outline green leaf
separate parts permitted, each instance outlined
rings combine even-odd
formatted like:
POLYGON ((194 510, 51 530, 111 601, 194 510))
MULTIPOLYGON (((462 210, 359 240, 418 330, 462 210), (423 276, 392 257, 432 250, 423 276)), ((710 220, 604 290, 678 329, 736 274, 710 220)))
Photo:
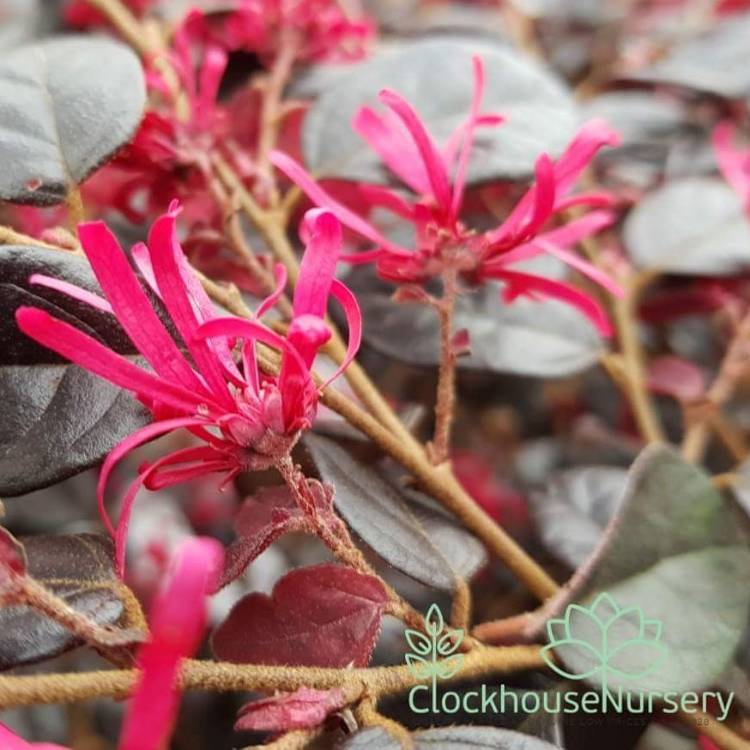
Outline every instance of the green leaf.
POLYGON ((481 111, 503 114, 508 120, 500 127, 484 128, 477 132, 468 174, 469 184, 499 178, 523 178, 532 174, 535 160, 542 151, 558 156, 572 136, 576 126, 575 106, 568 90, 552 72, 503 46, 486 39, 445 37, 401 42, 377 53, 363 62, 348 66, 344 73, 326 81, 326 86, 305 117, 302 136, 303 150, 308 167, 321 177, 382 182, 389 178, 377 156, 351 127, 352 118, 362 105, 381 106, 376 95, 385 87, 393 89, 410 101, 438 143, 442 145, 468 116, 471 96, 472 54, 480 54, 485 62, 487 82, 481 111))
MULTIPOLYGON (((555 618, 559 618, 575 603, 574 612, 612 613, 612 601, 620 611, 607 624, 613 637, 605 656, 613 660, 608 682, 610 688, 660 692, 699 690, 711 685, 731 662, 743 631, 750 606, 750 529, 735 505, 715 490, 709 477, 668 448, 654 445, 643 452, 631 469, 623 495, 600 543, 563 592, 547 605, 545 617, 555 637, 562 632, 555 618), (661 659, 657 669, 649 672, 646 662, 661 659), (626 646, 629 642, 644 644, 642 649, 626 646), (662 659, 660 642, 669 652, 662 659)), ((579 643, 560 643, 554 651, 569 675, 591 673, 593 656, 579 643)), ((592 635, 569 634, 596 650, 592 635)), ((598 685, 598 674, 589 681, 598 685)), ((573 620, 565 618, 571 631, 573 620)))

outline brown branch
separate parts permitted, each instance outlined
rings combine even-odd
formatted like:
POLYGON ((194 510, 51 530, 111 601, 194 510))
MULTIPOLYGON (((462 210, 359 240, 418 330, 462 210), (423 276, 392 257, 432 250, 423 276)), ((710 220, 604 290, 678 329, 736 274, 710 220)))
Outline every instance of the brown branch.
POLYGON ((750 312, 747 312, 741 321, 720 365, 718 374, 706 393, 709 409, 705 410, 703 418, 699 417, 688 428, 682 442, 682 452, 687 461, 700 462, 705 452, 710 435, 711 421, 711 411, 715 412, 728 402, 734 392, 738 379, 750 364, 750 312))
MULTIPOLYGON (((266 693, 278 691, 293 691, 302 687, 324 690, 335 688, 347 689, 354 696, 365 694, 373 698, 401 692, 421 683, 407 666, 365 668, 346 670, 331 668, 301 667, 275 667, 188 660, 183 665, 180 683, 181 689, 226 692, 256 691, 266 693)), ((130 694, 138 680, 138 670, 132 669, 77 673, 23 676, 0 676, 0 709, 42 704, 70 703, 104 697, 123 699, 130 694)), ((544 667, 544 663, 538 646, 520 646, 507 648, 478 647, 466 654, 462 668, 455 679, 467 679, 488 674, 507 674, 544 667)))
POLYGON ((435 412, 435 430, 434 439, 429 451, 432 462, 437 465, 447 462, 450 457, 450 441, 455 409, 456 391, 456 372, 457 356, 453 340, 454 314, 458 295, 457 272, 455 268, 447 268, 443 275, 443 298, 435 301, 434 306, 440 320, 440 360, 435 412))

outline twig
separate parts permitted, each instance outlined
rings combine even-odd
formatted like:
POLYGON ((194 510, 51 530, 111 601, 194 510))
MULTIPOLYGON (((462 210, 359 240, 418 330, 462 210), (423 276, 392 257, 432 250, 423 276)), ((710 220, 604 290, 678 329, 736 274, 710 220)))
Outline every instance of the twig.
POLYGON ((750 364, 750 311, 748 311, 740 323, 720 365, 718 374, 706 393, 706 399, 709 405, 706 416, 697 418, 688 428, 682 442, 682 453, 686 460, 697 462, 701 460, 705 452, 710 434, 710 411, 720 409, 731 397, 734 392, 738 378, 750 364))
POLYGON ((639 335, 637 320, 638 290, 634 284, 628 284, 624 298, 615 299, 613 303, 613 314, 623 358, 623 366, 627 381, 626 389, 640 433, 646 442, 663 442, 665 438, 653 401, 647 387, 645 357, 639 335))
POLYGON ((453 320, 458 293, 457 272, 456 268, 448 267, 443 274, 443 297, 435 302, 434 307, 438 315, 440 323, 440 361, 435 412, 435 431, 434 440, 429 451, 432 462, 437 465, 447 462, 450 456, 450 440, 455 408, 455 389, 457 354, 453 339, 453 320))
POLYGON ((702 712, 689 714, 681 712, 677 715, 683 723, 709 738, 722 750, 750 750, 750 741, 744 739, 739 736, 728 727, 710 715, 702 712))
POLYGON ((365 697, 359 704, 355 710, 354 714, 360 726, 367 727, 375 726, 383 729, 398 740, 404 750, 413 750, 414 744, 411 734, 406 727, 394 720, 378 712, 374 701, 369 697, 365 697))
MULTIPOLYGON (((278 667, 188 660, 183 665, 180 686, 183 690, 201 690, 223 692, 255 691, 269 693, 276 691, 293 691, 302 687, 324 690, 335 688, 351 689, 353 694, 366 694, 373 698, 401 692, 423 682, 406 666, 364 668, 347 670, 310 667, 278 667)), ((24 676, 0 676, 0 709, 40 704, 69 703, 104 697, 123 699, 133 690, 138 677, 138 670, 131 669, 78 673, 24 676)), ((466 654, 462 667, 455 679, 467 679, 487 674, 506 674, 544 667, 539 646, 520 646, 505 648, 477 648, 466 654)))
POLYGON ((18 232, 11 228, 6 226, 0 226, 0 245, 27 245, 49 249, 62 251, 66 251, 65 248, 61 248, 55 245, 50 244, 18 232))

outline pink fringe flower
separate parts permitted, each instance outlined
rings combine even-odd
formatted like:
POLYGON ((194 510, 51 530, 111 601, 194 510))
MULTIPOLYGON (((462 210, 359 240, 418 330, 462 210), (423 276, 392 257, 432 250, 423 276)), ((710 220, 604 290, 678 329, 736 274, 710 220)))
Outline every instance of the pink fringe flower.
POLYGON ((750 213, 750 147, 741 148, 735 145, 737 137, 737 128, 731 121, 723 121, 716 126, 712 135, 714 150, 719 168, 724 178, 742 200, 746 212, 750 213))
POLYGON ((123 575, 126 537, 132 505, 141 486, 156 490, 216 472, 223 473, 227 483, 242 471, 269 468, 286 455, 315 417, 319 395, 309 370, 319 349, 331 335, 324 321, 329 295, 343 306, 350 327, 347 357, 329 381, 337 378, 353 358, 361 342, 361 315, 354 295, 333 276, 341 247, 341 226, 332 213, 321 209, 307 212, 300 231, 306 246, 293 303, 294 316, 285 339, 257 320, 275 304, 287 281, 282 265, 276 266, 277 288, 258 308, 256 320, 219 316, 186 260, 176 237, 176 204, 152 225, 147 244, 136 245, 131 252, 143 278, 160 298, 186 350, 181 349, 156 312, 112 233, 102 221, 79 225, 80 241, 107 300, 57 279, 36 275, 31 280, 66 293, 114 315, 152 370, 145 370, 75 327, 36 308, 20 307, 15 314, 19 327, 28 336, 85 369, 134 394, 152 412, 155 422, 127 437, 109 453, 103 465, 98 486, 98 503, 105 525, 116 540, 118 572, 123 575), (105 489, 113 468, 129 452, 146 442, 184 427, 203 444, 178 450, 142 468, 125 495, 117 528, 111 524, 104 506, 105 489), (276 378, 260 373, 255 354, 256 341, 281 352, 280 374, 276 378), (237 348, 241 352, 238 363, 232 355, 237 348))
POLYGON ((570 249, 582 240, 614 222, 610 196, 600 193, 569 195, 577 179, 602 146, 619 144, 619 136, 602 121, 595 120, 584 125, 556 163, 543 153, 536 162, 536 181, 499 228, 478 234, 460 222, 469 158, 476 129, 481 126, 497 126, 503 121, 500 116, 480 113, 484 84, 484 68, 480 57, 473 58, 475 85, 469 116, 441 150, 411 105, 394 91, 382 90, 380 100, 387 108, 382 114, 364 106, 355 117, 353 125, 393 173, 416 195, 412 200, 381 186, 361 186, 373 205, 379 205, 414 224, 417 241, 415 250, 392 243, 377 228, 332 197, 295 161, 278 150, 272 154, 272 162, 305 192, 312 202, 333 212, 345 226, 374 244, 376 249, 344 258, 353 263, 375 262, 381 278, 400 283, 420 283, 441 274, 448 266, 458 270, 466 282, 474 284, 492 278, 504 282, 504 299, 509 302, 521 295, 558 298, 579 309, 607 336, 612 331, 605 313, 594 299, 566 283, 516 270, 514 265, 543 254, 554 255, 617 296, 623 292, 612 279, 570 249), (546 225, 568 208, 583 206, 597 209, 552 230, 546 225))

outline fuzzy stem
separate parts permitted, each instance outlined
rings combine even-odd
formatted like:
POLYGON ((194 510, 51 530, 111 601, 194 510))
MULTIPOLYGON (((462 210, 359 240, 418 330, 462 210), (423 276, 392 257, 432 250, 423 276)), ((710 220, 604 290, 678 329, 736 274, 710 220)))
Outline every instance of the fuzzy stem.
POLYGON ((413 750, 414 744, 411 734, 408 729, 396 721, 378 712, 374 701, 370 698, 366 696, 360 703, 354 711, 355 718, 361 727, 379 727, 383 729, 395 738, 401 745, 404 750, 413 750))
POLYGON ((457 356, 453 340, 454 314, 458 294, 457 273, 456 269, 448 267, 443 275, 443 298, 435 302, 435 307, 440 323, 440 334, 441 350, 435 412, 435 430, 434 439, 430 452, 430 458, 434 464, 439 465, 449 460, 451 431, 454 417, 456 395, 455 390, 457 356))
MULTIPOLYGON (((408 666, 349 669, 306 667, 280 667, 188 660, 183 664, 180 682, 181 689, 226 692, 255 691, 269 693, 280 690, 291 691, 304 687, 323 690, 340 688, 352 691, 353 696, 364 693, 373 698, 401 692, 423 682, 414 676, 408 666)), ((103 697, 124 698, 130 694, 138 679, 138 670, 131 669, 80 673, 24 676, 0 676, 0 709, 40 704, 69 703, 103 697)), ((507 674, 544 667, 539 646, 520 646, 507 648, 476 648, 466 654, 462 668, 452 680, 467 679, 487 674, 507 674)))
POLYGON ((71 184, 68 188, 66 196, 66 203, 68 210, 68 218, 70 231, 77 237, 77 226, 85 220, 85 209, 81 193, 79 186, 75 184, 71 184))
POLYGON ((47 243, 16 231, 10 227, 4 226, 0 226, 0 245, 30 245, 36 247, 40 247, 55 250, 65 251, 65 248, 61 248, 47 243))
POLYGON ((277 141, 282 115, 282 100, 284 88, 291 75, 296 58, 299 44, 296 33, 288 30, 281 35, 279 50, 266 79, 260 117, 260 128, 256 161, 259 176, 269 188, 269 198, 272 206, 277 206, 280 200, 273 169, 269 159, 270 151, 274 148, 277 141))
MULTIPOLYGON (((729 400, 734 392, 738 379, 750 363, 750 312, 748 312, 741 321, 722 361, 717 375, 706 395, 711 410, 719 409, 729 400)), ((710 410, 705 419, 697 419, 687 430, 682 442, 682 453, 685 459, 696 463, 701 460, 705 452, 710 434, 710 410)))
POLYGON ((681 712, 677 715, 683 723, 693 728, 699 733, 707 737, 722 750, 750 750, 750 741, 742 738, 724 724, 708 714, 700 712, 690 714, 681 712))
POLYGON ((627 392, 640 433, 647 443, 664 442, 665 438, 654 404, 647 387, 645 371, 645 357, 639 335, 637 320, 637 310, 638 296, 631 284, 623 298, 613 300, 613 311, 619 342, 622 350, 624 369, 628 385, 627 392))

